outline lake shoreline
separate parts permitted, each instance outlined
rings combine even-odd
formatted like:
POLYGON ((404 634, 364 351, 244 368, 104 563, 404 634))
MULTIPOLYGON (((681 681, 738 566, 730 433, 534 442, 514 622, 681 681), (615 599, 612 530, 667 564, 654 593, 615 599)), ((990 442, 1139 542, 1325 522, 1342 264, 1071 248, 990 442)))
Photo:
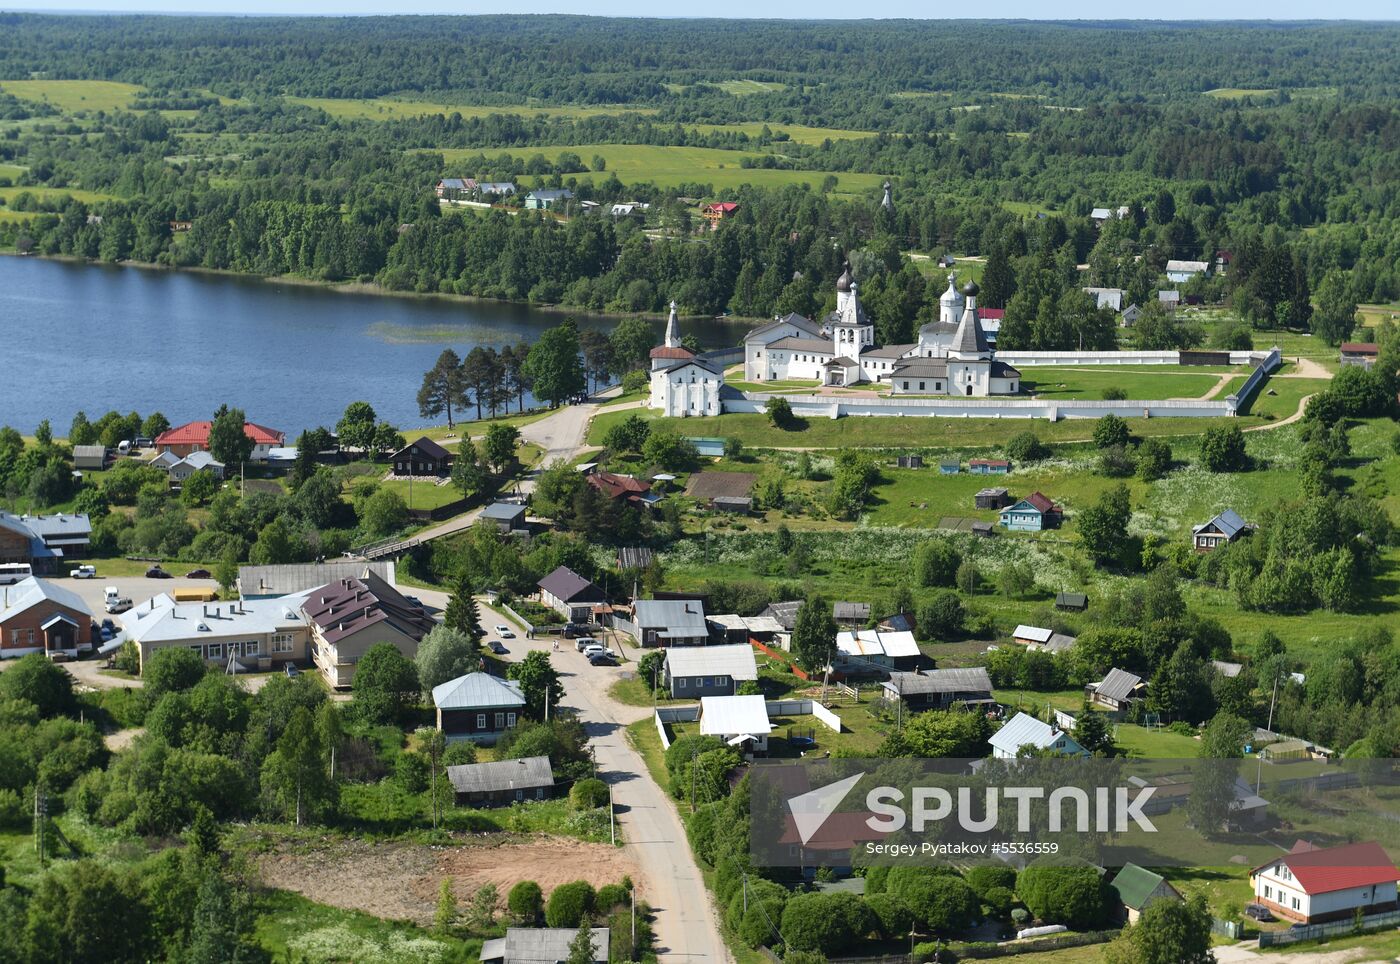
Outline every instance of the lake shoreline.
MULTIPOLYGON (((641 318, 645 320, 664 320, 664 313, 650 312, 621 312, 580 308, 563 305, 534 303, 522 300, 488 298, 453 293, 400 291, 386 288, 376 283, 352 281, 339 282, 323 281, 291 275, 271 276, 199 266, 176 266, 137 261, 105 262, 69 255, 24 254, 14 250, 0 250, 0 256, 106 268, 133 268, 146 271, 197 274, 260 282, 276 286, 280 284, 317 289, 343 294, 402 299, 413 301, 435 301, 449 303, 517 306, 566 317, 579 316, 616 322, 629 318, 641 318)), ((766 323, 767 319, 735 316, 679 315, 680 320, 696 322, 717 321, 724 324, 749 323, 756 326, 766 323)))

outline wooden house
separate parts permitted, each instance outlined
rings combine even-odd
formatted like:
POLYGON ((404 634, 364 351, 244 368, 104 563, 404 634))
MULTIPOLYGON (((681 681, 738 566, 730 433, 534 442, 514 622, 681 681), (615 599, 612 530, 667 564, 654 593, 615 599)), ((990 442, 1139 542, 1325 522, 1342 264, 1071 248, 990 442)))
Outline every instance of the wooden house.
POLYGON ((1061 513, 1059 508, 1047 497, 1037 491, 1001 511, 1000 516, 1001 525, 1011 531, 1041 531, 1057 526, 1061 513))
POLYGON ((390 459, 395 474, 407 476, 419 475, 426 476, 444 476, 450 473, 451 469, 452 456, 447 450, 435 441, 423 436, 393 454, 390 459))
POLYGON ((1236 513, 1230 509, 1226 509, 1207 522, 1193 527, 1192 531, 1193 545, 1196 552, 1200 553, 1209 552, 1222 545, 1234 541, 1249 530, 1248 524, 1236 513))

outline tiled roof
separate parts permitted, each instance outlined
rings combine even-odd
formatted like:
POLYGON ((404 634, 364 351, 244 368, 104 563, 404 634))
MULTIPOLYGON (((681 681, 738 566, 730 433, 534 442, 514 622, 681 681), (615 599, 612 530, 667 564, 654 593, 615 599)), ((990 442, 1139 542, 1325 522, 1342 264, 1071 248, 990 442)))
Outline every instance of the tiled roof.
POLYGON ((1042 513, 1049 513, 1053 511, 1055 507, 1053 502, 1037 490, 1028 496, 1023 500, 1033 506, 1042 513))
MULTIPOLYGON (((160 434, 155 440, 156 446, 199 444, 207 445, 212 422, 208 420, 190 422, 170 429, 160 434)), ((281 445, 285 440, 285 433, 250 422, 245 422, 244 433, 257 444, 270 445, 281 445)))
POLYGON ((1400 879, 1400 873, 1381 846, 1375 842, 1361 842, 1335 847, 1294 852, 1256 868, 1255 872, 1279 864, 1286 866, 1302 889, 1311 896, 1354 888, 1394 882, 1400 879))

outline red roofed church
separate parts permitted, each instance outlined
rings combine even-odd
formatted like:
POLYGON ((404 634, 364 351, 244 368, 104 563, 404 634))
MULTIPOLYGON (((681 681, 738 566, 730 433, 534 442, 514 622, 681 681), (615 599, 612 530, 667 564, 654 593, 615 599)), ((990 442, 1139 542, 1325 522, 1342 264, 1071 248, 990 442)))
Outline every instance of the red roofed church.
POLYGON ((1256 900, 1284 919, 1305 924, 1352 918, 1358 909, 1364 914, 1380 913, 1397 909, 1397 883, 1400 873, 1380 845, 1374 842, 1363 842, 1321 849, 1300 841, 1291 852, 1250 871, 1256 900))
MULTIPOLYGON (((172 428, 161 434, 155 439, 155 447, 159 453, 169 452, 183 458, 194 452, 207 450, 212 421, 206 420, 191 422, 172 428)), ((246 421, 243 432, 254 442, 251 460, 267 460, 270 449, 285 445, 285 433, 246 421)))

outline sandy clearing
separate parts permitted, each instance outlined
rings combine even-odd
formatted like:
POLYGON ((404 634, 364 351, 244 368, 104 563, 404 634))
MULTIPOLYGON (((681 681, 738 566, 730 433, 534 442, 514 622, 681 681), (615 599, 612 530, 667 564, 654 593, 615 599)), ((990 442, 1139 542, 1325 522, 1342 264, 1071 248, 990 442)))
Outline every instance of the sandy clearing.
POLYGON ((464 902, 485 883, 495 883, 503 900, 512 885, 524 879, 538 882, 546 895, 559 884, 584 878, 595 886, 620 882, 625 875, 640 880, 635 863, 622 849, 561 838, 539 837, 520 842, 484 842, 467 846, 439 847, 402 842, 372 843, 351 839, 330 841, 314 851, 285 849, 259 857, 257 863, 259 877, 265 885, 294 892, 326 905, 362 911, 380 917, 430 925, 442 879, 451 879, 458 899, 464 902))

